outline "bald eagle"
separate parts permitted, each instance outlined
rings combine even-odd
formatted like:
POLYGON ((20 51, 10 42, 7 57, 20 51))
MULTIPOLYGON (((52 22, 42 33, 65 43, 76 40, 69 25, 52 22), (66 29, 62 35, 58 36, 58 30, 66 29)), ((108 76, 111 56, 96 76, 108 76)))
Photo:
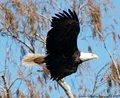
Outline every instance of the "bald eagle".
POLYGON ((98 57, 96 54, 80 52, 78 49, 77 44, 77 38, 80 31, 79 21, 77 15, 75 11, 71 11, 69 8, 67 13, 67 11, 59 12, 58 14, 54 14, 57 16, 53 17, 52 18, 51 27, 52 27, 50 31, 48 32, 46 42, 46 55, 38 54, 29 54, 23 58, 22 62, 26 65, 34 65, 38 64, 39 65, 45 63, 46 63, 46 66, 49 71, 51 75, 51 79, 55 80, 59 80, 73 73, 75 73, 78 67, 78 65, 85 61, 93 59, 97 59, 98 57))

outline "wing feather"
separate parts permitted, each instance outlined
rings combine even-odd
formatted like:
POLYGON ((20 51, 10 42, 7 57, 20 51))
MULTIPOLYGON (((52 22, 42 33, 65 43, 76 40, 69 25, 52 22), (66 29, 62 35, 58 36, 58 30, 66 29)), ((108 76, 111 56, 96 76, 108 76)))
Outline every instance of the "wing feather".
POLYGON ((65 11, 63 11, 64 14, 70 19, 71 19, 71 16, 65 11))
MULTIPOLYGON (((53 17, 52 18, 52 24, 51 22, 52 29, 48 32, 47 37, 47 42, 46 46, 47 52, 47 57, 45 59, 47 67, 49 70, 51 74, 51 78, 57 80, 58 80, 76 71, 77 67, 77 65, 75 65, 75 61, 73 60, 77 59, 74 57, 74 54, 78 52, 77 42, 77 38, 80 30, 78 17, 77 16, 75 12, 76 11, 71 11, 69 8, 68 12, 64 11, 62 12, 64 13, 59 12, 58 14, 54 14, 57 16, 53 17)), ((79 57, 79 54, 78 55, 79 57)))
POLYGON ((47 39, 47 47, 46 45, 47 50, 47 54, 55 54, 57 53, 66 55, 74 53, 77 49, 78 51, 77 46, 77 37, 79 33, 79 29, 80 30, 78 18, 75 12, 76 11, 71 11, 69 8, 68 12, 64 11, 63 12, 62 14, 61 12, 58 14, 54 14, 58 17, 52 17, 52 25, 51 23, 52 29, 48 32, 47 39))

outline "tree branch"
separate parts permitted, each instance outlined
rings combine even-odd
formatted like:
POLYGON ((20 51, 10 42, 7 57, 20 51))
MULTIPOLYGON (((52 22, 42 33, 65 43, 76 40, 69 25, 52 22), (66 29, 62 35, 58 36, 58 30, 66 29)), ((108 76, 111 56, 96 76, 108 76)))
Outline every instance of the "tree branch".
POLYGON ((71 91, 70 87, 66 82, 64 77, 63 79, 62 79, 56 82, 58 82, 58 83, 63 89, 69 98, 74 98, 74 97, 71 91))
POLYGON ((10 98, 9 89, 8 89, 6 81, 4 76, 0 76, 2 77, 5 88, 7 96, 7 98, 10 98))
POLYGON ((10 34, 10 36, 14 38, 18 41, 23 44, 33 53, 34 53, 34 51, 28 44, 23 41, 18 37, 14 34, 7 28, 7 30, 10 34))
POLYGON ((108 49, 104 41, 104 47, 107 51, 110 57, 111 58, 114 65, 115 66, 118 77, 120 80, 120 72, 119 72, 117 64, 115 60, 114 59, 114 58, 111 53, 108 49))
POLYGON ((104 65, 98 72, 95 78, 95 81, 93 89, 91 96, 93 95, 95 91, 98 87, 97 88, 97 83, 99 75, 100 74, 102 70, 104 70, 105 67, 108 66, 109 63, 108 63, 104 65))

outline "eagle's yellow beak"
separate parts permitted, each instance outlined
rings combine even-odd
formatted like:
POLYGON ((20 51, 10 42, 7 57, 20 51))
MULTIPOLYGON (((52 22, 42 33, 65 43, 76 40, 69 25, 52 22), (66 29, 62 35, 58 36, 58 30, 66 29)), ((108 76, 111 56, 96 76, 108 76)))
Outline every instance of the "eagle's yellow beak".
POLYGON ((92 54, 92 58, 94 59, 98 59, 99 58, 98 55, 94 54, 92 54))

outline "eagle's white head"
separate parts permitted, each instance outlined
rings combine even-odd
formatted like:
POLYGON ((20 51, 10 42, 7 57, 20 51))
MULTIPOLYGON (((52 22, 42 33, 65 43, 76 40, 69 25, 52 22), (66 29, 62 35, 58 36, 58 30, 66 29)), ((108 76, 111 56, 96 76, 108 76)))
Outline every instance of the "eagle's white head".
POLYGON ((81 52, 80 57, 80 58, 83 62, 86 61, 93 59, 98 59, 99 58, 96 54, 88 53, 81 52))

